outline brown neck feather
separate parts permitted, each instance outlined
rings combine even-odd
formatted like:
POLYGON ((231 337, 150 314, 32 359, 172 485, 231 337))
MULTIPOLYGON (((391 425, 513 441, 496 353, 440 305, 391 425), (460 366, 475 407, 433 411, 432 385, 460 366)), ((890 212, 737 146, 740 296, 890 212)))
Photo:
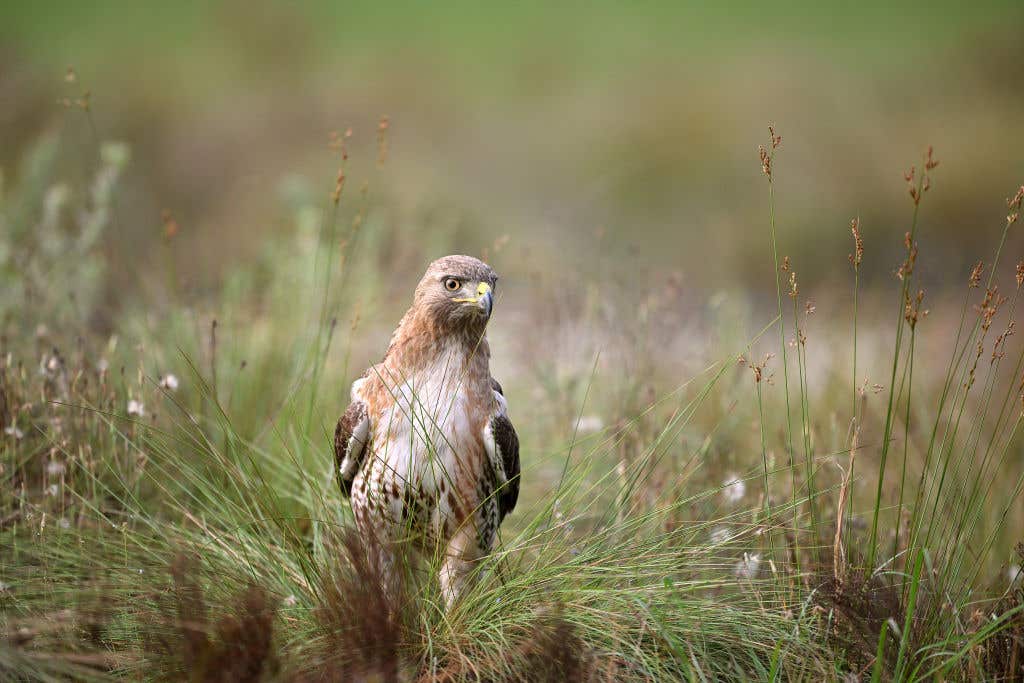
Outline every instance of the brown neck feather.
POLYGON ((486 337, 486 321, 455 325, 447 321, 442 321, 414 306, 407 311, 393 335, 383 362, 394 369, 402 369, 406 372, 424 367, 453 342, 464 350, 466 362, 471 362, 486 374, 489 369, 489 347, 486 337))

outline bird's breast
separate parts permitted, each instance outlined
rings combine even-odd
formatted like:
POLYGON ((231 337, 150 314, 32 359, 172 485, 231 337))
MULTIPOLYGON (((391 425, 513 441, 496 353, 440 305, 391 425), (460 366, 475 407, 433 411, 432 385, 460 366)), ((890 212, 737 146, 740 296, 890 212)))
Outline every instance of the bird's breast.
POLYGON ((486 401, 490 398, 489 382, 481 387, 482 380, 466 372, 465 364, 443 356, 439 361, 417 371, 408 373, 390 372, 385 379, 384 399, 376 412, 370 444, 372 450, 367 477, 368 494, 377 496, 395 522, 409 514, 410 502, 432 521, 430 526, 441 526, 452 517, 460 517, 476 505, 470 498, 485 467, 486 452, 482 441, 484 422, 489 411, 486 401))

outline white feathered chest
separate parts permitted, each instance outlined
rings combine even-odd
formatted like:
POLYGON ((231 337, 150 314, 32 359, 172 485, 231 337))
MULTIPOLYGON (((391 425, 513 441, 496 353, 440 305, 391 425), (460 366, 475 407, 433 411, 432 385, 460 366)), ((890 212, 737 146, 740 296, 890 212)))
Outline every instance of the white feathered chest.
POLYGON ((374 418, 368 434, 369 453, 353 486, 353 507, 369 516, 375 527, 423 532, 433 541, 449 539, 459 524, 483 511, 485 524, 491 516, 496 474, 484 441, 489 419, 495 408, 496 395, 491 388, 486 358, 467 356, 464 345, 447 345, 416 369, 403 371, 383 363, 370 370, 371 374, 353 385, 353 400, 366 401, 374 418))

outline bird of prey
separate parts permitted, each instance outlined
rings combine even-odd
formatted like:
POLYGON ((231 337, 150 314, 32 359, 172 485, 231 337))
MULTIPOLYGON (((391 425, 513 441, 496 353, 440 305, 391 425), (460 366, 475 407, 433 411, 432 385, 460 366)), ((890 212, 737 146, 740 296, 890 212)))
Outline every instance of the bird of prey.
POLYGON ((413 301, 392 336, 385 357, 351 385, 351 403, 338 421, 334 441, 337 475, 343 496, 350 498, 359 534, 387 547, 402 543, 421 553, 443 551, 439 576, 444 599, 449 607, 464 588, 476 562, 486 556, 493 546, 499 525, 516 505, 520 484, 519 440, 508 415, 501 385, 490 375, 486 328, 492 313, 497 276, 490 266, 471 256, 451 255, 431 262, 415 291, 413 301))

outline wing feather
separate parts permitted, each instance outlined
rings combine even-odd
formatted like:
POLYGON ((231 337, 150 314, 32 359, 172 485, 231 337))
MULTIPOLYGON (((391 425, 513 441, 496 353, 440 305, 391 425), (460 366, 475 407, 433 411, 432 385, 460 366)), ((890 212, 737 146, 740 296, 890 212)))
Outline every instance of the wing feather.
POLYGON ((503 469, 505 480, 498 493, 499 497, 499 509, 502 519, 514 509, 518 500, 520 485, 520 471, 519 440, 512 423, 506 415, 497 414, 492 419, 491 429, 503 469))
POLYGON ((339 419, 336 427, 334 439, 334 449, 338 480, 343 496, 347 498, 350 496, 353 482, 360 468, 369 432, 369 419, 366 403, 360 400, 354 400, 339 419))
POLYGON ((507 414, 507 404, 500 384, 492 378, 491 383, 497 409, 490 419, 485 429, 485 444, 498 477, 498 488, 497 492, 500 515, 502 519, 514 509, 518 500, 520 485, 520 464, 518 436, 507 414))

